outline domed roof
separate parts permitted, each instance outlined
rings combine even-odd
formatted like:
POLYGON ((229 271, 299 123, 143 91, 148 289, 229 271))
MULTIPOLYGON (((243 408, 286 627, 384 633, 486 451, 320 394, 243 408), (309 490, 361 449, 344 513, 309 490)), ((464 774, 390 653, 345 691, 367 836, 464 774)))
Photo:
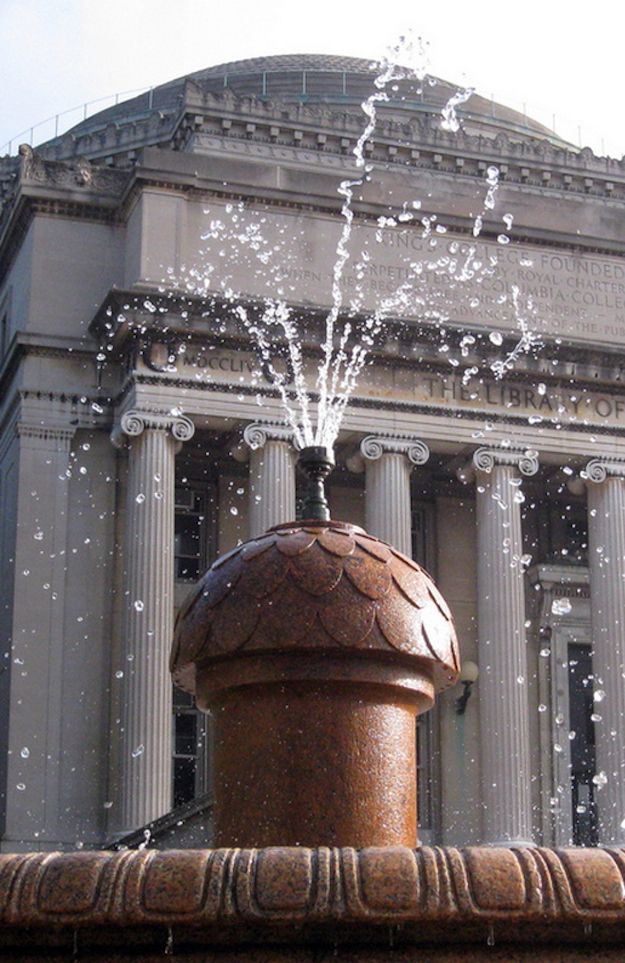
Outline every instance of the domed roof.
POLYGON ((172 676, 179 686, 195 693, 195 666, 234 654, 248 655, 271 651, 329 649, 372 651, 415 659, 432 675, 437 691, 456 682, 459 666, 457 643, 451 612, 428 574, 411 559, 356 526, 345 523, 305 521, 276 526, 263 535, 245 543, 216 561, 199 583, 178 615, 171 661, 172 676))
MULTIPOLYGON (((176 78, 143 94, 101 111, 72 128, 71 133, 76 136, 111 122, 118 123, 141 117, 153 111, 168 112, 176 110, 182 101, 186 82, 191 80, 206 92, 218 95, 227 90, 241 97, 252 97, 259 100, 311 104, 331 104, 350 112, 360 109, 360 104, 373 90, 373 73, 371 61, 359 58, 329 55, 297 54, 253 58, 213 66, 176 78)), ((524 137, 547 139, 560 145, 571 147, 548 128, 519 112, 475 94, 456 110, 463 123, 493 136, 502 130, 524 137)), ((438 113, 459 87, 447 81, 432 78, 432 82, 420 83, 414 80, 399 81, 393 86, 392 99, 382 110, 438 113)))

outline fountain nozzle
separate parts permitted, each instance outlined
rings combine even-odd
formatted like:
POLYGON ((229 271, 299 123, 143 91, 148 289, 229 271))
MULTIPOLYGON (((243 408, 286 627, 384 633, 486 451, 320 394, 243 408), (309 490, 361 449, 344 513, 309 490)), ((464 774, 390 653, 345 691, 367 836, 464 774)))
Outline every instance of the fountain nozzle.
POLYGON ((298 466, 308 480, 308 484, 303 505, 303 518, 320 521, 330 521, 330 513, 325 491, 325 481, 335 466, 333 449, 325 446, 309 446, 301 449, 298 460, 298 466))

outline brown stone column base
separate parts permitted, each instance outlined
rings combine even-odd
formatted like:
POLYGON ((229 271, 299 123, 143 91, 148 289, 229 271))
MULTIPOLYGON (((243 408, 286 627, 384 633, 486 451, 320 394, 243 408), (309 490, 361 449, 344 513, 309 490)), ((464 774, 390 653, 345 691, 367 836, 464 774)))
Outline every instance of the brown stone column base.
POLYGON ((214 731, 214 765, 219 777, 214 789, 214 845, 256 847, 284 845, 365 847, 373 839, 380 845, 416 846, 416 754, 415 721, 418 707, 431 701, 432 684, 427 677, 367 658, 343 660, 323 653, 302 658, 278 654, 253 666, 243 660, 228 666, 231 682, 261 670, 264 681, 208 693, 211 673, 224 685, 224 667, 205 669, 198 686, 212 712, 214 731), (273 671, 273 681, 267 681, 267 662, 273 671))

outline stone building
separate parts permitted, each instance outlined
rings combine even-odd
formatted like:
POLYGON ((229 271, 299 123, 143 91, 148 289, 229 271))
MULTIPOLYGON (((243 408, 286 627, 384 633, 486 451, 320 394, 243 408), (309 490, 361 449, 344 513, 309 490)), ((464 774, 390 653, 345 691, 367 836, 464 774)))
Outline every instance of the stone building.
MULTIPOLYGON (((101 112, 51 142, 0 161, 0 470, 2 583, 0 697, 0 850, 99 847, 150 824, 167 845, 210 820, 210 725, 169 682, 167 665, 174 615, 190 586, 216 555, 298 511, 292 437, 278 399, 237 315, 237 305, 253 313, 268 298, 283 298, 305 323, 307 364, 312 364, 331 296, 333 263, 343 222, 338 184, 356 173, 352 153, 364 126, 361 102, 373 89, 368 62, 338 57, 297 56, 260 59, 209 68, 101 112)), ((474 96, 462 107, 460 132, 443 131, 439 112, 456 88, 400 81, 383 108, 366 156, 371 178, 354 193, 353 257, 345 264, 343 308, 361 316, 387 298, 390 313, 344 418, 329 490, 333 516, 359 523, 424 563, 453 607, 464 657, 481 670, 463 712, 457 712, 458 686, 419 725, 421 839, 430 842, 622 843, 625 823, 624 735, 625 421, 622 350, 625 315, 625 163, 576 149, 524 115, 474 96), (500 172, 495 208, 485 203, 491 166, 500 172)))

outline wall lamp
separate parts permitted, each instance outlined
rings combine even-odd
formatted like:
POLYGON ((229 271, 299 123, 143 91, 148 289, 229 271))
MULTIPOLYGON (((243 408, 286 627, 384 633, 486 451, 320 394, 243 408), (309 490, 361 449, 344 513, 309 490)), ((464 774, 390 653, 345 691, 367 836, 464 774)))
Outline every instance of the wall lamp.
POLYGON ((464 661, 461 665, 460 676, 459 680, 462 684, 464 688, 460 697, 456 699, 455 710, 457 714, 464 714, 470 697, 473 684, 477 681, 479 674, 479 669, 477 664, 471 661, 464 661))

